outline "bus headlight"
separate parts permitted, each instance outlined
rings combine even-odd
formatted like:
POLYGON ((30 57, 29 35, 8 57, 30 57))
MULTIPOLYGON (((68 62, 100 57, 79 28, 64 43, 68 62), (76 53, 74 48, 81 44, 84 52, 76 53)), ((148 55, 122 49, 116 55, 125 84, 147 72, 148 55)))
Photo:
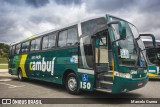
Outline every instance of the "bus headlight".
POLYGON ((155 73, 157 71, 153 70, 149 70, 150 73, 155 73))

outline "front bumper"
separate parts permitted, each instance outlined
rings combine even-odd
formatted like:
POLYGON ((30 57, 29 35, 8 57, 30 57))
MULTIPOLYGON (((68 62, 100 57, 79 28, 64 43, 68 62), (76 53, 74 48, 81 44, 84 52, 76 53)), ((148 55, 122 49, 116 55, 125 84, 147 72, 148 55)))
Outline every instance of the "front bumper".
POLYGON ((148 77, 148 76, 142 78, 134 79, 123 78, 121 77, 115 76, 114 79, 114 83, 112 89, 112 93, 120 93, 129 91, 137 89, 143 87, 147 84, 149 78, 148 77))

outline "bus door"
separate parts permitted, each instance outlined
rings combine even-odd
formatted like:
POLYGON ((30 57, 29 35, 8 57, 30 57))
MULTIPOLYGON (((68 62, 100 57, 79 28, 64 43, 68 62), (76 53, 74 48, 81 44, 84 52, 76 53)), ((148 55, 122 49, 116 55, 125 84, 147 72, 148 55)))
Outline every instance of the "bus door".
POLYGON ((15 46, 13 46, 11 47, 10 48, 9 61, 8 63, 9 71, 10 74, 15 74, 17 73, 13 72, 13 68, 15 68, 15 65, 13 61, 14 56, 15 46))
POLYGON ((14 53, 13 51, 14 54, 11 58, 11 64, 12 74, 14 75, 15 74, 16 76, 20 62, 21 57, 19 56, 21 55, 18 55, 20 51, 20 44, 18 44, 12 48, 15 48, 13 49, 14 53))
POLYGON ((96 34, 93 41, 95 42, 93 42, 94 56, 95 65, 96 81, 96 88, 99 90, 104 89, 110 91, 112 90, 113 80, 113 73, 111 69, 110 69, 112 65, 112 53, 111 48, 108 47, 112 46, 110 44, 108 33, 106 30, 101 32, 96 33, 96 34))

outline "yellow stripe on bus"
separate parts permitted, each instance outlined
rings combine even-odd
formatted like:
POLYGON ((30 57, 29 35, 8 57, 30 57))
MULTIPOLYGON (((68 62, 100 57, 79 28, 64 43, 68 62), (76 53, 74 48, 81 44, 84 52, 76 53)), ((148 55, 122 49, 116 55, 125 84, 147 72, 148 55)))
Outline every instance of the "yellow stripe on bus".
POLYGON ((156 74, 148 73, 148 76, 151 77, 158 77, 158 75, 156 74))
POLYGON ((22 55, 20 63, 20 66, 22 71, 22 75, 23 77, 27 77, 25 70, 25 64, 27 56, 27 53, 26 55, 22 55))
POLYGON ((32 39, 36 37, 37 36, 32 35, 34 36, 32 36, 27 39, 32 39))

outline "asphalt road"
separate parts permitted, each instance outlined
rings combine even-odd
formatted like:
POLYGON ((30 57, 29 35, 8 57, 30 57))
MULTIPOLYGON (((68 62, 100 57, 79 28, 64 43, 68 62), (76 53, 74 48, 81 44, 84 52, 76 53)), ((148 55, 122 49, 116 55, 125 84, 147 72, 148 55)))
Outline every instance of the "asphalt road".
MULTIPOLYGON (((107 93, 94 91, 95 92, 84 92, 80 95, 72 95, 68 93, 67 92, 63 86, 51 83, 44 82, 35 80, 27 80, 23 82, 18 81, 17 77, 11 75, 6 72, 0 72, 0 98, 81 98, 78 100, 83 100, 83 97, 84 98, 96 98, 96 100, 91 99, 89 103, 93 102, 94 103, 99 101, 102 100, 97 98, 160 98, 160 80, 155 79, 150 80, 147 85, 143 88, 133 91, 127 93, 119 94, 114 95, 114 94, 107 93)), ((112 106, 133 106, 135 107, 135 105, 131 104, 130 105, 123 103, 126 105, 112 104, 106 104, 105 105, 112 106)), ((98 104, 93 104, 93 106, 104 107, 104 105, 104 104, 98 104)), ((152 105, 148 105, 142 104, 139 106, 150 106, 152 105)), ((91 106, 86 104, 85 104, 82 106, 91 106)), ((70 105, 69 103, 69 106, 76 106, 74 105, 70 105)), ((62 106, 64 107, 64 105, 60 105, 58 106, 62 106)), ((80 106, 78 103, 77 106, 80 106)), ((111 102, 109 101, 107 102, 109 103, 111 102)), ((83 101, 82 101, 82 105, 83 103, 83 101)), ((48 106, 50 105, 45 105, 48 106)), ((154 105, 157 106, 159 105, 154 105)), ((101 102, 103 103, 103 101, 101 102)), ((106 102, 108 101, 104 101, 106 102)), ((65 106, 67 106, 66 104, 65 106)))

